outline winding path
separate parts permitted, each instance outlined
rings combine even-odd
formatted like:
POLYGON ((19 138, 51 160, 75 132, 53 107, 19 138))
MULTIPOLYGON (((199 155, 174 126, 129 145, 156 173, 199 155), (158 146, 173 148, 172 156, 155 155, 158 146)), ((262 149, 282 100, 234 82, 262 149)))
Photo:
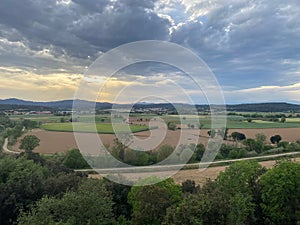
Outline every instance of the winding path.
POLYGON ((5 140, 2 148, 3 150, 3 152, 10 154, 19 154, 22 152, 20 152, 9 150, 7 146, 8 146, 8 138, 5 138, 5 140))

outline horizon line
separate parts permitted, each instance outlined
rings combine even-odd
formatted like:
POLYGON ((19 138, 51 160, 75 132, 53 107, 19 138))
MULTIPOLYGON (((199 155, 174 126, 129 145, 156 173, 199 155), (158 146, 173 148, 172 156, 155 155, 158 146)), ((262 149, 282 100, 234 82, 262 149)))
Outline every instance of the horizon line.
MULTIPOLYGON (((67 101, 83 101, 100 103, 117 104, 121 105, 134 104, 138 104, 136 103, 116 103, 105 101, 95 101, 83 99, 71 99, 51 100, 46 101, 32 100, 24 99, 12 97, 10 98, 8 98, 0 99, 0 101, 14 100, 25 101, 25 102, 42 103, 58 102, 67 101)), ((226 103, 225 101, 225 105, 236 105, 243 104, 241 105, 248 104, 281 104, 279 103, 285 104, 289 104, 300 105, 300 102, 280 101, 267 101, 263 102, 246 102, 226 103)), ((137 103, 144 104, 177 104, 196 105, 220 105, 222 104, 210 103, 211 104, 205 103, 195 103, 193 104, 181 102, 172 102, 174 103, 166 102, 139 102, 137 103)))

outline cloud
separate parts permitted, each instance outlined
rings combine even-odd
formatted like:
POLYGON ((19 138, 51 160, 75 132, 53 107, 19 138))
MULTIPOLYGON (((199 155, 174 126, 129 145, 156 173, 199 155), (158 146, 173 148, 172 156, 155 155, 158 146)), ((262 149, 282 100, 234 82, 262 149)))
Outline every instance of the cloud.
POLYGON ((236 88, 241 87, 248 88, 252 86, 263 85, 267 82, 273 85, 277 85, 283 82, 289 83, 288 79, 284 80, 280 79, 287 73, 294 70, 293 66, 284 66, 279 62, 290 59, 299 60, 300 58, 299 54, 300 46, 299 42, 300 36, 299 16, 300 6, 297 1, 291 0, 283 2, 278 0, 272 2, 265 0, 242 1, 232 0, 226 1, 222 0, 210 1, 198 0, 200 1, 184 1, 188 9, 192 16, 186 21, 176 28, 172 34, 171 40, 184 45, 194 50, 209 64, 220 80, 225 85, 231 85, 235 82, 236 88))
MULTIPOLYGON (((1 92, 0 97, 12 95, 22 97, 21 91, 17 88, 30 86, 30 81, 34 90, 38 90, 38 84, 52 84, 58 90, 55 79, 62 82, 67 81, 72 74, 83 74, 88 66, 99 56, 105 52, 119 45, 133 41, 154 39, 174 42, 190 48, 208 64, 215 74, 225 92, 229 101, 243 101, 251 100, 255 92, 265 94, 274 101, 286 98, 286 101, 298 99, 291 94, 298 94, 297 90, 287 90, 282 87, 289 87, 299 82, 300 68, 300 13, 300 6, 298 0, 275 1, 263 0, 182 0, 103 0, 99 1, 85 0, 25 0, 21 3, 16 0, 2 0, 0 10, 0 76, 8 85, 9 79, 12 84, 1 92), (19 81, 13 80, 17 74, 24 77, 19 81), (267 87, 273 87, 278 91, 273 95, 272 89, 267 87), (233 95, 234 91, 241 95, 233 95), (21 82, 19 86, 14 82, 21 82)), ((127 85, 139 78, 139 86, 148 85, 160 76, 164 78, 171 77, 196 97, 197 89, 188 81, 178 78, 179 74, 172 68, 161 65, 145 65, 139 66, 133 66, 124 70, 126 77, 119 73, 118 84, 127 85)), ((72 88, 67 87, 68 93, 61 88, 61 98, 69 98, 72 88)), ((159 80, 160 84, 168 85, 167 81, 159 80)), ((136 89, 143 92, 142 87, 136 89)))
POLYGON ((89 1, 75 0, 67 4, 61 4, 61 1, 39 0, 35 1, 29 0, 24 0, 21 5, 18 1, 5 0, 1 2, 0 14, 1 28, 6 31, 2 32, 2 36, 10 41, 21 41, 30 49, 36 51, 40 51, 46 48, 55 56, 67 55, 85 58, 88 56, 95 56, 100 53, 108 50, 121 44, 133 41, 148 39, 168 39, 170 22, 168 19, 160 17, 153 10, 155 1, 141 0, 111 1, 89 1))
POLYGON ((21 71, 17 68, 10 67, 6 68, 4 67, 0 67, 0 77, 1 81, 0 86, 0 94, 1 98, 9 98, 14 97, 31 100, 40 101, 47 101, 65 99, 72 99, 79 83, 83 76, 79 74, 73 74, 59 73, 49 74, 46 76, 42 76, 39 74, 22 70, 21 71))
POLYGON ((261 86, 253 88, 245 89, 230 91, 225 91, 225 98, 230 99, 231 103, 235 103, 239 102, 240 97, 241 98, 246 102, 271 102, 275 100, 275 101, 282 102, 287 102, 285 101, 296 103, 300 103, 300 83, 295 83, 290 85, 284 86, 261 86))

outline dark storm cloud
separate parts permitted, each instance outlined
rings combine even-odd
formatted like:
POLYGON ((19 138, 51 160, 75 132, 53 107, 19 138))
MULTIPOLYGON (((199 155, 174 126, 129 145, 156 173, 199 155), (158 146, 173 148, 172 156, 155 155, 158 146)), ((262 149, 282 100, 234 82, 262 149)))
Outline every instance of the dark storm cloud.
MULTIPOLYGON (((268 79, 270 85, 275 84, 282 83, 282 75, 289 72, 290 69, 295 69, 281 63, 287 59, 300 59, 300 6, 298 1, 289 0, 285 1, 274 0, 276 1, 261 0, 243 1, 230 0, 228 1, 213 1, 208 7, 208 12, 185 22, 174 30, 171 40, 178 43, 185 45, 195 50, 213 69, 219 77, 222 83, 228 85, 238 81, 238 86, 242 87, 265 84, 268 79)), ((195 13, 203 9, 203 1, 191 9, 195 13)), ((296 80, 284 79, 285 84, 296 82, 296 80)))
POLYGON ((75 0, 67 4, 59 1, 43 0, 34 1, 32 0, 25 0, 21 2, 16 0, 2 0, 0 10, 0 23, 4 30, 0 35, 11 41, 21 41, 28 46, 31 50, 38 51, 47 48, 56 56, 66 54, 77 57, 83 57, 92 56, 98 53, 128 42, 146 39, 168 39, 170 21, 164 18, 159 17, 153 10, 155 1, 144 0, 108 1, 75 0))
MULTIPOLYGON (((122 44, 134 41, 151 39, 171 41, 190 48, 198 55, 212 68, 223 88, 231 92, 242 89, 250 89, 246 92, 242 92, 246 95, 251 91, 263 90, 256 87, 273 85, 278 86, 278 90, 286 90, 280 86, 291 86, 299 82, 300 68, 300 7, 299 0, 289 0, 285 1, 277 0, 173 0, 72 0, 0 0, 0 67, 13 67, 35 72, 41 75, 58 71, 81 74, 98 56, 107 51, 122 44)), ((125 74, 139 75, 174 74, 179 70, 156 64, 146 63, 142 66, 138 65, 123 69, 125 74)), ((239 95, 234 95, 237 102, 239 95)), ((268 94, 272 90, 267 88, 268 94)))

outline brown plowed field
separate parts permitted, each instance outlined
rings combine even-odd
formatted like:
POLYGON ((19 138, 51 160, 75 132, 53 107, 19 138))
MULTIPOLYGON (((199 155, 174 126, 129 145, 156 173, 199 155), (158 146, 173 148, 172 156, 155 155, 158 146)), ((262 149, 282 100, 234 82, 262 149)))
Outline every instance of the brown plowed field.
MULTIPOLYGON (((31 134, 36 135, 41 141, 40 146, 36 148, 35 152, 46 153, 52 153, 66 151, 72 148, 76 148, 77 147, 75 139, 73 133, 69 132, 61 132, 47 131, 39 129, 36 129, 26 133, 26 135, 31 134)), ((227 133, 230 134, 235 131, 237 131, 245 134, 247 138, 255 138, 255 134, 262 133, 266 135, 268 143, 271 136, 277 134, 281 135, 283 141, 294 142, 300 139, 300 128, 280 128, 276 129, 230 129, 227 133)), ((175 131, 168 131, 161 145, 166 144, 176 146, 178 142, 180 135, 180 129, 175 131)), ((111 134, 98 134, 103 144, 112 146, 115 136, 111 134)), ((198 142, 201 143, 206 144, 208 140, 207 130, 202 130, 198 132, 200 136, 198 142)), ((135 136, 141 138, 141 139, 146 138, 150 135, 150 131, 146 131, 144 132, 140 132, 135 134, 135 136)), ((14 150, 18 150, 19 144, 19 140, 18 143, 14 146, 14 150)), ((87 139, 89 138, 90 134, 86 133, 87 139)), ((227 141, 227 143, 232 143, 231 141, 227 141)), ((196 131, 191 131, 191 133, 196 131)))

